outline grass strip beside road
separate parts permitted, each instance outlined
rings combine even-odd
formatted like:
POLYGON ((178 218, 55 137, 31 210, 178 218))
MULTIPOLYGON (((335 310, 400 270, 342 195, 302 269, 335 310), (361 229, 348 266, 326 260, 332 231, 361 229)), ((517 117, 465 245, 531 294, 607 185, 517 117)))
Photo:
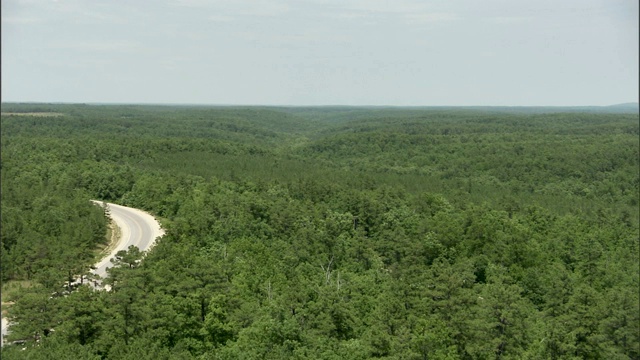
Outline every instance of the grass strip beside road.
POLYGON ((107 229, 106 240, 107 238, 107 245, 96 250, 96 262, 99 262, 111 253, 118 245, 119 241, 121 237, 121 230, 113 220, 110 220, 109 225, 107 229))

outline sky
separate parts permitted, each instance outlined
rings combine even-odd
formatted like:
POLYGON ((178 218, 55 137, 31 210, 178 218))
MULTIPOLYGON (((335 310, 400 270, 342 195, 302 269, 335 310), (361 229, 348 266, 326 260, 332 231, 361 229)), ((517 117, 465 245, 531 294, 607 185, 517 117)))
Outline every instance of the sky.
POLYGON ((252 105, 509 106, 597 106, 639 101, 638 0, 294 0, 1 0, 1 99, 5 102, 128 103, 252 105))

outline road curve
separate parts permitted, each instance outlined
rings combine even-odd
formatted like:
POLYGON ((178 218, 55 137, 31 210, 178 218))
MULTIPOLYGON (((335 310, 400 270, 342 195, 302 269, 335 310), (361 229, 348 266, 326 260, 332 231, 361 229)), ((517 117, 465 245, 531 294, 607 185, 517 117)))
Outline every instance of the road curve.
POLYGON ((109 214, 120 230, 120 238, 116 247, 106 257, 96 264, 93 273, 103 278, 107 276, 106 268, 114 266, 111 260, 119 250, 127 250, 129 246, 133 245, 137 247, 142 251, 149 250, 155 243, 156 239, 164 234, 164 231, 154 217, 148 213, 141 210, 110 203, 106 203, 98 201, 92 201, 99 205, 106 204, 109 214))
MULTIPOLYGON (((134 245, 143 251, 149 250, 155 243, 156 239, 164 234, 164 230, 160 226, 153 216, 141 210, 127 207, 115 204, 92 200, 92 202, 101 206, 106 205, 110 216, 120 229, 120 238, 115 248, 99 262, 95 266, 93 273, 104 279, 107 275, 106 268, 114 266, 111 261, 118 251, 127 249, 130 245, 134 245)), ((6 318, 2 315, 0 330, 0 346, 4 346, 4 339, 9 331, 9 324, 6 318)))

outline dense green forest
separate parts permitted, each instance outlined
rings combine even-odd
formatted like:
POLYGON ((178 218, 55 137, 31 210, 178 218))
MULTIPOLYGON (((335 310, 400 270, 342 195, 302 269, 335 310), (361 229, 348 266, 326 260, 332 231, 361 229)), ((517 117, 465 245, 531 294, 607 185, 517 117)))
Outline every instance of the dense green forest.
POLYGON ((13 293, 3 309, 14 322, 9 340, 27 340, 22 344, 3 347, 2 359, 490 359, 640 359, 639 168, 639 118, 637 113, 582 112, 570 109, 415 108, 138 106, 126 105, 2 104, 1 135, 2 284, 25 282, 31 285, 13 293), (167 233, 147 255, 131 250, 122 265, 111 271, 112 292, 61 286, 70 276, 86 273, 106 241, 107 223, 106 211, 88 200, 98 199, 147 210, 160 218, 167 233))

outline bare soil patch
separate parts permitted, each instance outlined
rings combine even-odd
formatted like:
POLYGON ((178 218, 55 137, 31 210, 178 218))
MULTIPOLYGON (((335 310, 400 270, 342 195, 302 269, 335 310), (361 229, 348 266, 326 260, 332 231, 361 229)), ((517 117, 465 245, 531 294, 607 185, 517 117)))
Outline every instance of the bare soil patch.
POLYGON ((108 227, 106 236, 108 240, 108 242, 106 246, 100 248, 97 254, 97 261, 101 260, 106 256, 110 254, 117 246, 119 242, 121 235, 121 230, 113 220, 111 220, 108 227))

